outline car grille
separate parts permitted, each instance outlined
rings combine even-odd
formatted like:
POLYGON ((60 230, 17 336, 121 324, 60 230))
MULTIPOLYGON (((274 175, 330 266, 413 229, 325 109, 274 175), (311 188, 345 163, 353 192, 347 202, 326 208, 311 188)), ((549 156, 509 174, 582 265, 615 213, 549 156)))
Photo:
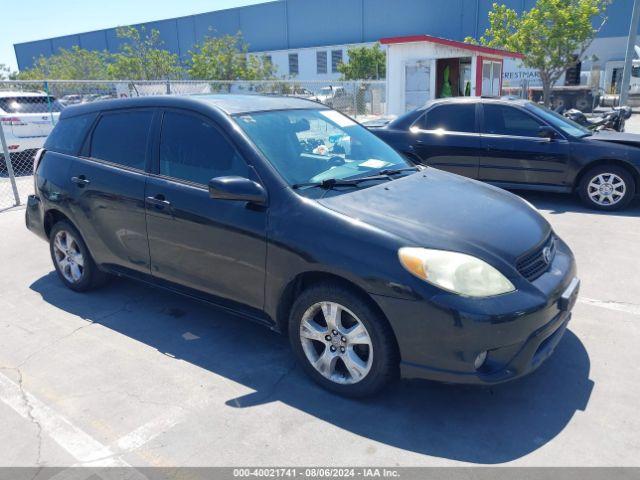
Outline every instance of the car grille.
POLYGON ((527 280, 532 281, 536 279, 546 272, 553 261, 556 253, 556 245, 555 238, 552 234, 542 245, 527 253, 518 259, 516 263, 516 268, 527 280))

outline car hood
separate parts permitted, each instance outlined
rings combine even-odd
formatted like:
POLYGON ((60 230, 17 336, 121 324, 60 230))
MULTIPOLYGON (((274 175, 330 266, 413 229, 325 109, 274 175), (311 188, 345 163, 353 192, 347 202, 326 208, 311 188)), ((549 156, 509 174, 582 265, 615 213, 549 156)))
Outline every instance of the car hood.
POLYGON ((590 136, 583 138, 588 141, 601 142, 610 142, 633 146, 640 146, 640 134, 636 134, 620 132, 601 131, 590 136))
POLYGON ((410 246, 418 246, 463 252, 487 259, 496 258, 512 264, 518 257, 541 243, 551 233, 551 227, 541 215, 518 197, 501 189, 459 176, 430 168, 399 179, 371 187, 318 200, 325 207, 402 238, 410 246))

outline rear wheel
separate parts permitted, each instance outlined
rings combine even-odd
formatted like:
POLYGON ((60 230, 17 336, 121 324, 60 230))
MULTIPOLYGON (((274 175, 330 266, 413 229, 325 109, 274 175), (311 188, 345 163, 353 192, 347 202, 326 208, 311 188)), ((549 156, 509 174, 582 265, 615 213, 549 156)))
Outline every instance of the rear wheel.
POLYGON ((356 397, 371 395, 385 386, 397 373, 398 362, 394 334, 387 322, 370 304, 366 299, 346 288, 329 284, 321 284, 305 290, 296 300, 292 309, 289 324, 289 335, 293 350, 307 373, 318 383, 328 389, 342 395, 356 397))
POLYGON ((67 221, 59 221, 53 226, 49 236, 51 256, 57 273, 61 281, 69 288, 75 291, 84 292, 102 285, 108 278, 107 274, 98 269, 77 229, 67 221))
POLYGON ((578 188, 578 192, 583 202, 591 208, 602 210, 618 210, 627 206, 633 198, 635 194, 635 183, 633 178, 628 171, 621 167, 613 165, 601 165, 593 168, 584 174, 578 188))

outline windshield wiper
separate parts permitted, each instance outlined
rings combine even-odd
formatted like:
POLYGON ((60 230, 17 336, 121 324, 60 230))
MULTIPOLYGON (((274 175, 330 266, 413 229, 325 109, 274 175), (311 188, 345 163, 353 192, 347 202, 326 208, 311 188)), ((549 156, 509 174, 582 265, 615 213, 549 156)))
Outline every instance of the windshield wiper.
POLYGON ((333 178, 327 179, 317 182, 300 183, 292 185, 293 190, 305 187, 319 187, 325 189, 331 189, 337 186, 356 186, 361 183, 368 181, 383 180, 390 180, 389 175, 375 175, 351 179, 337 179, 333 178))
POLYGON ((420 167, 416 166, 414 167, 395 169, 388 169, 377 172, 375 175, 353 178, 341 179, 332 178, 317 182, 299 183, 292 185, 293 190, 306 187, 319 187, 325 189, 331 189, 337 186, 356 186, 361 183, 369 181, 386 180, 391 180, 391 176, 399 174, 408 171, 416 171, 420 170, 420 167))
POLYGON ((421 168, 417 166, 413 166, 415 167, 411 167, 396 169, 388 169, 382 170, 377 173, 377 175, 394 175, 409 171, 417 171, 421 170, 421 168))

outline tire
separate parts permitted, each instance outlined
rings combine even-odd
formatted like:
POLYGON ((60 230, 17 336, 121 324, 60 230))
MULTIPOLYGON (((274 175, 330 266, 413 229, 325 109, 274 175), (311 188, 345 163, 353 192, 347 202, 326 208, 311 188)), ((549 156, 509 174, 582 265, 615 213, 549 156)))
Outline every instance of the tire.
POLYGON ((624 168, 614 165, 599 165, 587 171, 582 177, 578 189, 578 193, 584 204, 593 209, 608 211, 613 211, 623 209, 631 202, 634 197, 636 190, 635 182, 631 174, 624 168))
POLYGON ((85 292, 103 285, 108 279, 108 274, 99 270, 88 250, 78 230, 69 221, 61 220, 52 227, 49 237, 50 251, 53 263, 59 278, 68 288, 77 292, 85 292))
POLYGON ((384 317, 361 295, 339 285, 324 283, 305 289, 296 300, 291 310, 288 328, 289 338, 295 355, 305 371, 312 379, 326 389, 347 397, 365 397, 376 393, 398 375, 399 357, 394 333, 384 317), (326 321, 326 317, 333 318, 332 312, 339 312, 334 330, 331 323, 326 321), (319 367, 313 365, 314 360, 319 367))

